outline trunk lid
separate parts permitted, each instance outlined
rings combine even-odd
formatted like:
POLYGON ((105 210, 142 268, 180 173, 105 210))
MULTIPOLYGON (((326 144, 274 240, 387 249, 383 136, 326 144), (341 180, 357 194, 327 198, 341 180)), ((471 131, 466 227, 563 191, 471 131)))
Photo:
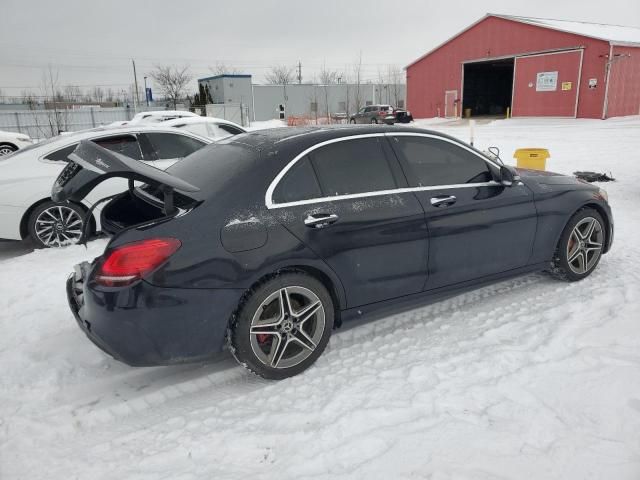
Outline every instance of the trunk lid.
POLYGON ((57 202, 72 201, 79 202, 100 183, 112 177, 127 178, 130 182, 130 190, 135 180, 159 187, 165 195, 165 204, 168 196, 172 194, 174 189, 183 192, 198 192, 199 188, 171 174, 102 147, 89 140, 83 140, 69 156, 69 162, 57 178, 52 188, 51 198, 57 202))

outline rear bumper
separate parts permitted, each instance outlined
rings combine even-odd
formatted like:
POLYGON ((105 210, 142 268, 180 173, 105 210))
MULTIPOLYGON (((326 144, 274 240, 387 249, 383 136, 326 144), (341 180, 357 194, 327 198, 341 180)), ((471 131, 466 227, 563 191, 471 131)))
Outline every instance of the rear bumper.
POLYGON ((91 267, 87 262, 77 266, 75 272, 68 277, 66 286, 69 305, 80 328, 95 345, 116 359, 132 366, 166 365, 199 361, 208 358, 223 349, 228 320, 237 306, 243 291, 234 289, 195 289, 163 288, 141 281, 130 287, 122 288, 104 288, 87 281, 91 267))

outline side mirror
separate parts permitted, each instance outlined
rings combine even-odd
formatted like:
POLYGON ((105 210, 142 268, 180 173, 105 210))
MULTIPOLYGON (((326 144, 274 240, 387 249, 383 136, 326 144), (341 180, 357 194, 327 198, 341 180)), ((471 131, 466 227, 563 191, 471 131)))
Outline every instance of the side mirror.
POLYGON ((502 165, 500 168, 500 182, 503 186, 508 187, 512 186, 519 181, 520 181, 520 177, 515 168, 511 166, 507 165, 502 165))

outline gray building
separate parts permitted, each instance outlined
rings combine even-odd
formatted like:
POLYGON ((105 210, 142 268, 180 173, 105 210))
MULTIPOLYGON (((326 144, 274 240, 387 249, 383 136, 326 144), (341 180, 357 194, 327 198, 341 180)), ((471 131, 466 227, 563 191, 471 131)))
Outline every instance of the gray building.
MULTIPOLYGON (((357 85, 344 83, 327 85, 307 84, 269 85, 252 84, 251 75, 220 75, 197 80, 208 88, 214 104, 236 105, 247 109, 249 119, 254 122, 280 118, 285 119, 291 116, 297 117, 320 118, 346 116, 354 113, 363 106, 381 103, 401 108, 405 107, 406 89, 405 84, 378 84, 370 83, 357 85)), ((207 111, 214 111, 208 107, 207 111)))

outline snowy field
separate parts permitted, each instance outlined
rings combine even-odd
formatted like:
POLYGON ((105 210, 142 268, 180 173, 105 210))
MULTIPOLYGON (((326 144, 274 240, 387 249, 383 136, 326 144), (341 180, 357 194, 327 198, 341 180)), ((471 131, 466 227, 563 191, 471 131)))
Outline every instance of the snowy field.
MULTIPOLYGON (((636 480, 640 479, 640 174, 640 117, 609 120, 501 120, 476 127, 476 146, 498 145, 507 163, 516 147, 547 147, 552 154, 547 169, 568 173, 580 169, 611 172, 618 182, 606 184, 616 221, 616 241, 591 278, 569 285, 539 273, 500 283, 419 309, 337 331, 316 365, 297 377, 274 384, 249 375, 226 354, 210 364, 159 368, 130 368, 111 359, 91 344, 77 327, 65 301, 64 282, 74 263, 99 255, 107 242, 101 238, 84 247, 23 253, 18 249, 3 255, 0 266, 0 479, 287 479, 291 478, 340 479, 581 479, 636 480)), ((426 120, 415 122, 468 140, 468 127, 426 120)))

